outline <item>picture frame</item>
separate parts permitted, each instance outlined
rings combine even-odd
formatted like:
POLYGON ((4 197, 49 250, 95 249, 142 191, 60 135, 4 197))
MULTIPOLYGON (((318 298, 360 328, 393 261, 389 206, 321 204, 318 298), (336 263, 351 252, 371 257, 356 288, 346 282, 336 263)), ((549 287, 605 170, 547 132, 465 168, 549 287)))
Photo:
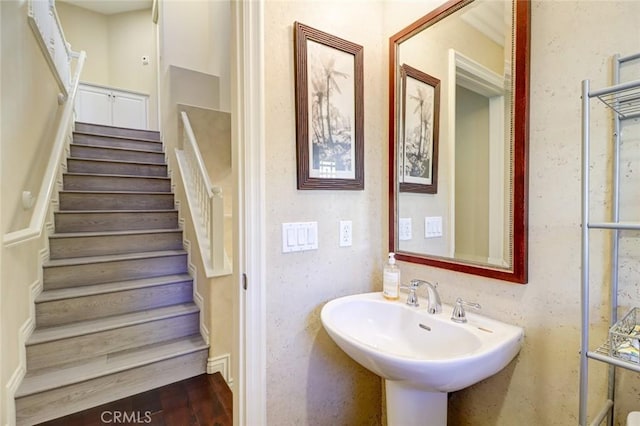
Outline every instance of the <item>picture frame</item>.
POLYGON ((439 121, 440 97, 440 80, 406 64, 402 64, 400 68, 401 82, 401 104, 400 135, 401 139, 398 168, 399 172, 399 191, 407 192, 433 194, 437 194, 438 162, 439 121))
POLYGON ((323 189, 346 190, 364 190, 363 61, 363 47, 295 21, 294 27, 296 123, 297 173, 297 188, 301 190, 323 189))

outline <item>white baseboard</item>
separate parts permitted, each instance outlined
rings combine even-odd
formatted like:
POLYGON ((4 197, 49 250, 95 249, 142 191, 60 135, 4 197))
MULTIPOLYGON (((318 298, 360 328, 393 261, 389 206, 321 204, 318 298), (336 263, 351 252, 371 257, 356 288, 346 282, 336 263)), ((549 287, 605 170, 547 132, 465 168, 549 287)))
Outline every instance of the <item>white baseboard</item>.
MULTIPOLYGON (((6 386, 6 405, 7 411, 6 415, 7 421, 6 426, 14 426, 16 422, 15 399, 15 395, 26 373, 26 342, 33 332, 35 328, 35 323, 34 316, 29 317, 19 330, 18 343, 20 350, 19 362, 18 366, 12 375, 6 386)), ((30 287, 32 296, 36 290, 40 285, 40 281, 35 281, 30 287)))
POLYGON ((219 372, 223 377, 227 383, 230 388, 233 388, 233 380, 230 376, 230 354, 225 354, 212 358, 208 358, 207 365, 207 374, 213 374, 219 372))

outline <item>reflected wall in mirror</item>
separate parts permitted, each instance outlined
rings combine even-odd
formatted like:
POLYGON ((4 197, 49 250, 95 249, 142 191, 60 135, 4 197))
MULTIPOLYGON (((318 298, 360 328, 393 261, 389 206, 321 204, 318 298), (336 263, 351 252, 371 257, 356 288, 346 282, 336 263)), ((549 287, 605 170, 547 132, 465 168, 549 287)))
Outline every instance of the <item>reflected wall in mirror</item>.
POLYGON ((390 38, 390 250, 396 252, 399 260, 425 264, 520 283, 527 282, 527 204, 529 0, 451 0, 390 38), (434 103, 433 91, 407 86, 406 69, 429 78, 429 86, 439 89, 440 99, 434 103), (421 174, 433 180, 430 190, 415 190, 421 186, 407 182, 427 182, 421 174))

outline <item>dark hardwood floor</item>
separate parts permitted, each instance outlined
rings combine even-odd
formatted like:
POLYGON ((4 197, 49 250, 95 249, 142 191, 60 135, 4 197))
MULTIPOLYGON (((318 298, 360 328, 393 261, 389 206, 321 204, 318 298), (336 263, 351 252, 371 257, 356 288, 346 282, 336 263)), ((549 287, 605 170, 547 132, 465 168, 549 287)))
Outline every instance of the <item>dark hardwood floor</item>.
POLYGON ((220 373, 210 375, 205 374, 126 398, 110 403, 41 424, 41 426, 76 426, 131 425, 198 426, 232 426, 232 393, 220 373))

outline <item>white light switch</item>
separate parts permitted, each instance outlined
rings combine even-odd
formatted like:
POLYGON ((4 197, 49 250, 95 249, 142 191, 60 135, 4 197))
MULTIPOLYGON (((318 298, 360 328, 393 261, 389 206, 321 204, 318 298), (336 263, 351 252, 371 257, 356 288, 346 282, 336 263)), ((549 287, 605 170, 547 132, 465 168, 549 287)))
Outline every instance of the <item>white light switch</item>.
POLYGON ((282 252, 285 253, 318 249, 317 234, 317 222, 297 222, 295 223, 282 223, 282 252))
POLYGON ((433 238, 442 237, 443 233, 442 217, 425 217, 425 238, 433 238))
POLYGON ((289 248, 294 246, 298 244, 297 243, 295 229, 291 227, 289 227, 285 230, 283 230, 286 240, 286 244, 289 248))

